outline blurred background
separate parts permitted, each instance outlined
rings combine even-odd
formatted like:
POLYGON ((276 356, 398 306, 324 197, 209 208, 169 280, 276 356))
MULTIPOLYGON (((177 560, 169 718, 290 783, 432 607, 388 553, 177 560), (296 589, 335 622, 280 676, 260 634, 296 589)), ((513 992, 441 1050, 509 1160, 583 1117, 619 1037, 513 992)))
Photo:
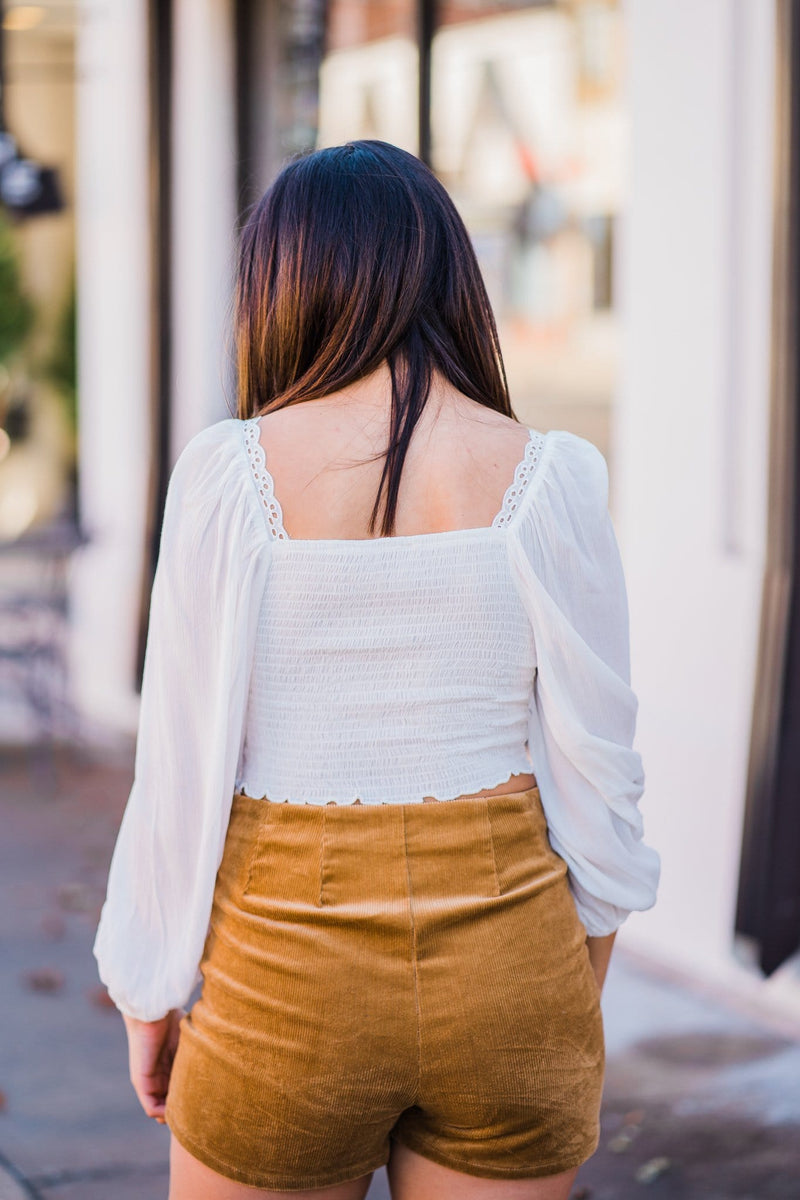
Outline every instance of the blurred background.
POLYGON ((0 930, 8 947, 0 989, 13 1028, 0 1057, 0 1171, 10 1196, 163 1196, 165 1131, 145 1124, 127 1087, 123 1032, 96 985, 90 949, 114 836, 129 789, 148 604, 167 480, 177 455, 194 432, 236 410, 228 334, 236 225, 291 154, 353 138, 380 137, 420 155, 447 186, 471 232, 496 312, 516 415, 539 430, 566 428, 595 442, 610 464, 610 506, 627 573, 647 840, 663 855, 659 904, 624 923, 604 996, 610 1052, 603 1149, 579 1176, 585 1197, 640 1195, 800 1197, 800 525, 799 353, 800 247, 800 5, 793 0, 461 0, 56 0, 35 4, 0 3, 0 755, 0 930), (68 1105, 69 1081, 91 1100, 93 1137, 68 1105))

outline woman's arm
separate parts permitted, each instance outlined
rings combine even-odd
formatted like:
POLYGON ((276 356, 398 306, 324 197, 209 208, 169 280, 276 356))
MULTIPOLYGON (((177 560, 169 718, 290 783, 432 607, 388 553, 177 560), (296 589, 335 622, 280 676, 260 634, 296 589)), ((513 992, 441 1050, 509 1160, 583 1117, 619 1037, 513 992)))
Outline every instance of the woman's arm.
POLYGON ((530 709, 528 748, 539 787, 552 847, 568 864, 570 888, 586 935, 598 942, 591 955, 602 978, 611 948, 604 940, 621 925, 631 911, 648 909, 655 902, 660 868, 659 854, 643 841, 643 819, 638 805, 644 790, 643 760, 634 746, 638 700, 631 687, 628 606, 623 566, 608 506, 608 476, 605 458, 592 443, 565 431, 550 431, 538 470, 509 533, 509 559, 535 635, 536 667, 530 709))
POLYGON ((158 1027, 175 1010, 185 1005, 196 983, 212 907, 216 873, 222 856, 242 739, 257 621, 270 559, 265 517, 247 465, 240 422, 226 419, 195 436, 181 454, 170 477, 150 609, 133 784, 112 855, 107 891, 93 947, 100 976, 116 1006, 128 1017, 158 1027))
POLYGON ((164 1124, 166 1100, 172 1066, 179 1039, 179 1023, 186 1010, 181 1008, 172 1010, 158 1021, 145 1022, 123 1014, 128 1041, 130 1080, 145 1113, 159 1123, 164 1124))

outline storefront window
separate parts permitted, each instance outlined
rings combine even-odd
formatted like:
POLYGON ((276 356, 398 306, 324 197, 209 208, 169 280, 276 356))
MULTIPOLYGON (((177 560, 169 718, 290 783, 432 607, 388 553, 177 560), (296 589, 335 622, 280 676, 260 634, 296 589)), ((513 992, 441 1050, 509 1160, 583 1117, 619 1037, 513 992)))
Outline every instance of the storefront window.
POLYGON ((328 11, 326 52, 320 74, 320 108, 318 146, 326 146, 360 138, 377 138, 416 152, 418 125, 418 60, 416 3, 400 0, 384 4, 369 3, 365 0, 330 0, 328 11))
POLYGON ((280 121, 281 133, 280 152, 287 157, 313 148, 318 122, 318 102, 317 79, 325 34, 324 0, 284 0, 278 6, 279 38, 283 49, 280 75, 274 95, 281 107, 280 121))
POLYGON ((617 3, 595 1, 557 5, 441 4, 432 49, 432 165, 452 195, 472 234, 498 319, 514 406, 521 418, 540 428, 567 427, 588 437, 606 451, 617 366, 618 323, 614 311, 614 235, 624 196, 626 129, 621 90, 622 20, 617 3))

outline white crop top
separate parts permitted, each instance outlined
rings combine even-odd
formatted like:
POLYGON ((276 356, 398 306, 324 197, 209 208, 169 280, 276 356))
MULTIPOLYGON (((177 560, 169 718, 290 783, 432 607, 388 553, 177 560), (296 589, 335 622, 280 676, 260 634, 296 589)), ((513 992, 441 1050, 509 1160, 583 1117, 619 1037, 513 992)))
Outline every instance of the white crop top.
POLYGON ((368 540, 293 539, 287 534, 259 438, 259 420, 224 419, 190 440, 171 475, 151 604, 133 785, 117 839, 94 949, 101 977, 118 1009, 146 1021, 185 1005, 196 983, 234 792, 299 803, 414 803, 429 795, 443 801, 498 785, 525 771, 535 774, 553 848, 565 859, 576 909, 589 935, 613 932, 631 912, 654 905, 660 873, 660 856, 642 840, 643 762, 633 747, 638 701, 630 686, 628 607, 622 564, 608 508, 606 459, 592 443, 567 431, 530 432, 525 450, 492 526, 368 540))

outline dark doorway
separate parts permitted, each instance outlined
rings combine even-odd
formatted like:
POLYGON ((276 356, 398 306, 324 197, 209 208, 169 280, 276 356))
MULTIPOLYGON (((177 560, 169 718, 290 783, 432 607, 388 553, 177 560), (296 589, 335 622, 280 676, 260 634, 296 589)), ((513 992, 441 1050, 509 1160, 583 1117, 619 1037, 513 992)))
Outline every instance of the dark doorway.
POLYGON ((773 325, 767 559, 763 590, 758 674, 752 724, 751 752, 734 932, 752 940, 760 968, 769 976, 800 948, 800 440, 797 435, 800 418, 800 340, 796 334, 800 308, 800 8, 790 0, 780 0, 777 6, 775 180, 773 276, 773 325))

